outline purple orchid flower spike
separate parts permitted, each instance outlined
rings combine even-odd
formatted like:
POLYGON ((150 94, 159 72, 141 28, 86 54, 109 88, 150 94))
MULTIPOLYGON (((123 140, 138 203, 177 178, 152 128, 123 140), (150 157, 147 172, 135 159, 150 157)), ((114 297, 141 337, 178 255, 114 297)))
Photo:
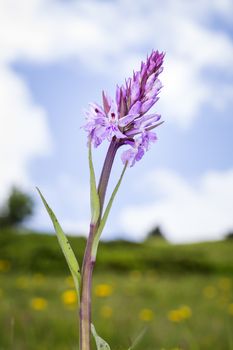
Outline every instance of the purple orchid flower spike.
POLYGON ((116 88, 116 96, 115 101, 108 96, 103 91, 103 108, 95 103, 90 104, 90 108, 86 113, 86 123, 83 128, 88 132, 89 138, 96 148, 106 139, 110 142, 114 142, 117 148, 124 145, 131 146, 123 152, 121 158, 124 164, 134 165, 136 161, 140 160, 149 148, 151 143, 154 143, 157 139, 156 135, 152 130, 161 124, 160 119, 160 115, 156 114, 146 114, 154 105, 159 99, 158 95, 162 87, 162 85, 158 77, 163 70, 162 63, 163 65, 164 54, 157 51, 152 51, 151 55, 147 58, 146 62, 142 62, 140 71, 134 72, 133 77, 128 79, 125 83, 126 84, 116 88))
POLYGON ((157 140, 156 134, 152 130, 161 124, 160 119, 160 115, 156 113, 147 113, 158 100, 158 96, 161 89, 162 85, 158 77, 162 70, 164 54, 157 51, 152 51, 151 55, 147 58, 146 63, 142 62, 140 71, 133 73, 133 77, 127 79, 123 86, 117 86, 115 100, 111 98, 104 92, 102 94, 102 106, 96 103, 91 103, 89 108, 86 112, 86 124, 82 127, 88 132, 89 155, 92 195, 95 211, 99 215, 94 215, 95 219, 91 221, 89 234, 82 267, 81 299, 80 312, 80 350, 90 350, 91 310, 91 284, 93 268, 95 263, 96 253, 100 236, 108 216, 114 198, 119 187, 127 165, 132 166, 143 157, 148 150, 151 144, 157 140), (123 152, 121 157, 124 167, 119 180, 104 210, 104 206, 105 196, 112 167, 117 151, 122 146, 128 147, 123 152), (95 185, 95 179, 91 155, 90 143, 97 147, 105 140, 110 141, 97 188, 95 185))
POLYGON ((121 87, 117 86, 115 99, 110 98, 104 91, 102 95, 102 106, 96 103, 91 103, 89 108, 86 112, 86 122, 83 127, 88 134, 90 181, 90 191, 91 213, 90 227, 83 259, 81 272, 75 255, 55 215, 39 190, 40 196, 53 223, 59 242, 73 278, 78 297, 79 319, 79 334, 80 350, 91 350, 91 332, 96 340, 97 348, 110 349, 109 345, 97 334, 91 319, 91 300, 92 278, 100 237, 105 226, 109 213, 125 172, 128 165, 132 167, 137 162, 141 160, 150 147, 157 139, 154 129, 160 125, 160 115, 156 113, 148 113, 157 101, 162 85, 158 78, 163 69, 162 67, 164 54, 154 50, 145 62, 142 62, 140 70, 136 72, 121 87), (118 181, 109 198, 108 203, 104 206, 106 192, 112 167, 117 151, 122 146, 127 147, 120 156, 124 165, 118 181), (97 186, 92 157, 91 143, 97 148, 105 140, 110 142, 101 173, 97 186))

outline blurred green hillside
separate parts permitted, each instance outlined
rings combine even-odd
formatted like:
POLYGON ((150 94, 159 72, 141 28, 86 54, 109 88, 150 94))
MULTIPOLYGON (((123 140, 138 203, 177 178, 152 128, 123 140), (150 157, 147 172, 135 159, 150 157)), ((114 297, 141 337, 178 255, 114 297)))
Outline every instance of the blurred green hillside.
MULTIPOLYGON (((136 270, 143 271, 155 269, 162 273, 170 273, 177 274, 181 273, 222 274, 233 274, 233 239, 223 241, 181 245, 172 245, 161 239, 155 238, 150 238, 142 244, 123 241, 102 242, 99 249, 99 253, 96 266, 96 271, 110 271, 127 272, 131 270, 136 270)), ((0 259, 9 261, 12 271, 17 272, 31 273, 38 272, 56 275, 67 273, 67 268, 55 235, 43 234, 22 231, 18 232, 8 229, 0 231, 0 259)), ((68 237, 80 263, 83 255, 86 240, 82 237, 68 237)))
MULTIPOLYGON (((100 335, 109 342, 112 350, 126 350, 140 331, 146 327, 147 332, 135 350, 233 350, 233 240, 185 245, 172 245, 161 239, 151 238, 140 244, 122 241, 101 242, 93 282, 93 320, 100 335)), ((55 235, 43 234, 5 229, 0 232, 0 350, 47 350, 51 349, 62 350, 77 350, 78 339, 77 324, 77 298, 72 280, 55 235)), ((70 237, 71 243, 81 263, 86 239, 79 237, 70 237)))

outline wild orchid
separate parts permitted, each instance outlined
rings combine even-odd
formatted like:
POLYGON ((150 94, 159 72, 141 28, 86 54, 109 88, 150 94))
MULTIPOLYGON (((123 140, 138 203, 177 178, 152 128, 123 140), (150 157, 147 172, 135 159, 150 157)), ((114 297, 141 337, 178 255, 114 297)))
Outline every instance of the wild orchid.
POLYGON ((152 51, 146 62, 142 62, 140 70, 136 72, 121 87, 117 86, 115 99, 110 98, 104 91, 102 95, 102 105, 91 103, 86 113, 86 122, 83 127, 88 135, 90 182, 91 220, 81 272, 74 253, 58 221, 39 190, 40 195, 53 223, 61 247, 74 280, 75 287, 78 295, 79 320, 80 324, 79 333, 80 350, 90 350, 90 338, 92 333, 95 339, 98 350, 102 349, 109 350, 109 346, 103 339, 99 337, 91 321, 91 297, 92 275, 96 259, 98 244, 113 202, 127 167, 131 167, 143 157, 153 143, 158 139, 153 130, 161 124, 160 115, 156 113, 148 113, 157 101, 162 85, 158 77, 163 69, 164 52, 152 51), (104 206, 105 196, 112 167, 117 151, 122 147, 121 159, 124 166, 120 177, 105 208, 104 206), (106 139, 110 144, 105 159, 99 181, 97 186, 92 158, 92 145, 96 148, 106 139))

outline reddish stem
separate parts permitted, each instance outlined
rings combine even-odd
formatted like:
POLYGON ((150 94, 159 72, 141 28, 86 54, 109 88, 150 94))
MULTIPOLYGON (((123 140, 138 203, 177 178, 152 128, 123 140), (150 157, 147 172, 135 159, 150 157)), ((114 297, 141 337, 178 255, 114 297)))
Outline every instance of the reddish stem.
POLYGON ((98 190, 100 202, 101 213, 102 213, 105 197, 110 174, 114 160, 117 151, 121 144, 119 140, 114 137, 111 142, 109 147, 107 153, 103 166, 98 186, 98 190))
POLYGON ((81 298, 80 309, 80 350, 90 350, 90 345, 91 323, 91 297, 92 275, 95 261, 91 259, 91 251, 94 235, 96 231, 96 226, 90 224, 90 231, 87 242, 83 261, 82 270, 81 298))
POLYGON ((100 202, 100 216, 98 221, 95 225, 91 224, 90 229, 89 235, 87 241, 85 252, 83 260, 82 271, 81 293, 80 314, 80 350, 90 350, 91 323, 91 296, 92 276, 95 260, 91 255, 91 251, 94 237, 99 225, 104 203, 105 196, 110 174, 115 156, 120 143, 115 137, 111 142, 105 159, 100 178, 98 187, 98 191, 100 202))

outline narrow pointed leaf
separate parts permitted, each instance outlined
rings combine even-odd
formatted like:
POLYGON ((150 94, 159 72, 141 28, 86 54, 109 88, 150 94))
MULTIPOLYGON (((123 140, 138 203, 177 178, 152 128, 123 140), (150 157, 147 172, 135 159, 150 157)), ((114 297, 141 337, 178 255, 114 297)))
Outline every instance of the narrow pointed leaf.
POLYGON ((107 205, 103 216, 101 220, 100 224, 93 241, 92 252, 92 257, 95 258, 97 253, 97 250, 101 234, 103 230, 105 225, 110 211, 115 197, 122 181, 123 177, 127 167, 127 162, 124 167, 120 177, 114 189, 107 205))
POLYGON ((129 346, 128 350, 132 350, 136 347, 143 337, 146 331, 146 326, 137 336, 130 347, 129 346))
POLYGON ((107 342, 100 337, 97 333, 93 324, 91 324, 91 331, 96 343, 97 350, 111 350, 110 347, 107 342))
POLYGON ((91 207, 91 217, 92 215, 91 222, 92 224, 96 224, 97 220, 98 221, 100 213, 100 204, 99 197, 96 185, 96 182, 94 170, 92 158, 91 146, 91 142, 89 142, 89 160, 90 180, 90 187, 91 207))
POLYGON ((52 221, 55 231, 57 235, 58 241, 62 250, 74 280, 76 291, 77 289, 78 297, 80 296, 80 284, 81 278, 79 265, 76 258, 74 253, 67 238, 64 233, 55 215, 52 210, 49 206, 39 189, 37 187, 37 190, 48 213, 52 221))

